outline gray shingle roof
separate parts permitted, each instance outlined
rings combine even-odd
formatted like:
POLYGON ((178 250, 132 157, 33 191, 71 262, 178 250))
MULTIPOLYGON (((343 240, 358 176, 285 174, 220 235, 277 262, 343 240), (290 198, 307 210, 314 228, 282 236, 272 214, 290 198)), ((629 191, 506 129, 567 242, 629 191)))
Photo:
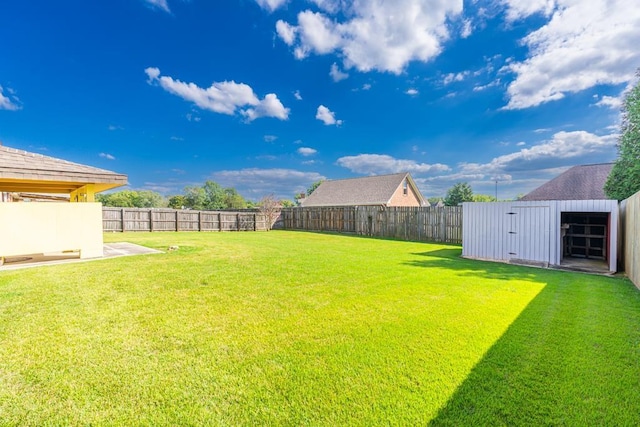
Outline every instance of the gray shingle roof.
POLYGON ((302 202, 302 206, 306 207, 315 206, 342 206, 365 205, 386 205, 405 178, 408 178, 410 185, 412 185, 421 203, 424 203, 424 199, 412 179, 409 173, 398 173, 398 174, 374 176, 330 181, 325 181, 313 191, 314 192, 302 202))
POLYGON ((551 180, 524 196, 521 200, 526 201, 557 200, 602 200, 609 199, 604 192, 604 186, 608 176, 613 166, 613 162, 604 164, 582 165, 572 167, 557 177, 551 180))
POLYGON ((87 184, 96 184, 96 190, 101 191, 127 184, 127 176, 110 171, 37 154, 0 145, 0 191, 22 191, 49 192, 54 193, 71 191, 87 184), (56 182, 60 184, 52 184, 56 182))

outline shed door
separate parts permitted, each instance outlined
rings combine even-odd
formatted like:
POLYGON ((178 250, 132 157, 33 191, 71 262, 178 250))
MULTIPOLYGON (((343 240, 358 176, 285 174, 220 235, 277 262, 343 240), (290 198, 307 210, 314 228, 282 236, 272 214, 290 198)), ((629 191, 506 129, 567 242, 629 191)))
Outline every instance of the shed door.
POLYGON ((548 206, 534 206, 530 207, 518 206, 513 206, 509 214, 511 218, 511 224, 509 232, 509 254, 511 259, 533 262, 550 263, 550 210, 548 206))

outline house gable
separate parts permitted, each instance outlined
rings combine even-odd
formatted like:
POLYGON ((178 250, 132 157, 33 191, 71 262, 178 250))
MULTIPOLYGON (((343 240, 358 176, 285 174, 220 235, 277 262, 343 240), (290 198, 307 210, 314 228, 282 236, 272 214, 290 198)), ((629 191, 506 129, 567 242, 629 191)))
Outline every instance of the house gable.
POLYGON ((329 181, 324 182, 309 196, 302 203, 303 207, 322 206, 344 206, 367 205, 402 206, 421 206, 425 204, 424 199, 415 184, 409 173, 396 174, 329 181), (403 183, 407 182, 407 195, 404 195, 403 183), (412 200, 416 201, 410 204, 412 200))

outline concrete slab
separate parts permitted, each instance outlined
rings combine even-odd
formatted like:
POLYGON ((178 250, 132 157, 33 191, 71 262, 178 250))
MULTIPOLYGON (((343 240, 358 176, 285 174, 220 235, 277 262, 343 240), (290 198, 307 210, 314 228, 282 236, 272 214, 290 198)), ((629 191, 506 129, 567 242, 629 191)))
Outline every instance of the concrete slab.
POLYGON ((4 265, 0 266, 0 271, 12 270, 50 265, 85 262, 117 257, 160 253, 164 252, 127 242, 114 243, 104 244, 103 253, 104 257, 79 259, 79 252, 42 254, 31 254, 5 258, 4 265))

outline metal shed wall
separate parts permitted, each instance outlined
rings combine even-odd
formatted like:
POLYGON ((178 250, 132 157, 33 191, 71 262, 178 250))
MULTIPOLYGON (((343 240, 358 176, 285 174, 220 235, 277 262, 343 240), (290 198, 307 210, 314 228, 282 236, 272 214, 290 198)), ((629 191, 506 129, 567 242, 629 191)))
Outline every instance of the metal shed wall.
POLYGON ((610 213, 608 258, 610 271, 615 272, 617 264, 618 210, 617 200, 576 200, 574 201, 542 201, 520 202, 474 203, 463 203, 463 257, 502 261, 525 262, 543 265, 559 265, 562 259, 561 215, 563 212, 610 213))

